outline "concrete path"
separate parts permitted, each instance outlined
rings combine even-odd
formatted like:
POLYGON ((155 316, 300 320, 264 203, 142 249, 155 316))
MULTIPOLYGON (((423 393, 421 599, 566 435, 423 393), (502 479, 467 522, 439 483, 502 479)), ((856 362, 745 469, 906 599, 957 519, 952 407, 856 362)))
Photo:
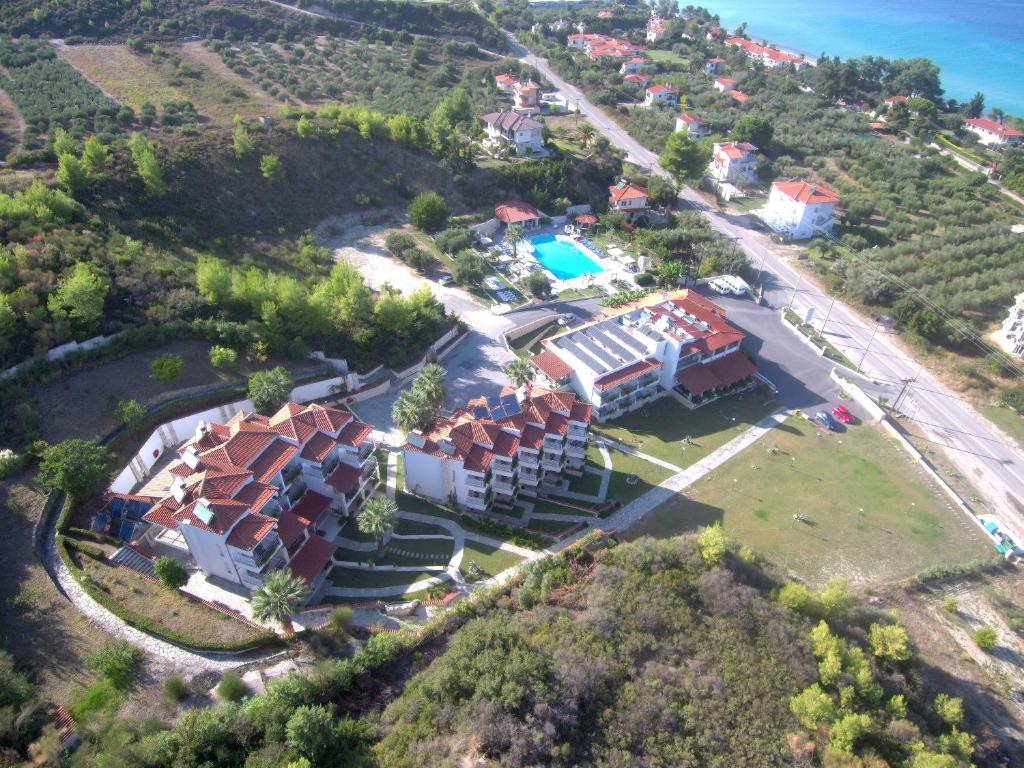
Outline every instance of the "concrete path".
POLYGON ((682 471, 682 468, 671 463, 641 452, 630 446, 615 440, 595 434, 594 439, 600 444, 602 443, 622 452, 641 458, 647 461, 658 465, 677 473, 682 471))
POLYGON ((603 500, 607 499, 607 495, 613 468, 613 464, 610 452, 605 444, 598 443, 598 449, 604 465, 604 470, 601 485, 599 491, 599 495, 603 500))
POLYGON ((388 453, 388 459, 386 467, 385 488, 387 498, 394 500, 396 496, 397 486, 397 476, 399 453, 396 451, 388 453))

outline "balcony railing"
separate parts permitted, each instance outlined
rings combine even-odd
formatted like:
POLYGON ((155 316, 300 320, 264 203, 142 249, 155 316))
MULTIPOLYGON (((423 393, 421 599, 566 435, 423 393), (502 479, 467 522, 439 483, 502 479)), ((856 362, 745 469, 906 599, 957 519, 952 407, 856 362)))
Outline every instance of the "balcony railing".
POLYGON ((358 455, 360 462, 364 461, 374 450, 375 446, 372 441, 365 441, 359 446, 358 455))
POLYGON ((361 472, 361 479, 365 479, 375 472, 378 466, 377 460, 375 458, 370 461, 364 463, 361 472))
POLYGON ((475 476, 471 475, 467 475, 465 479, 465 484, 467 487, 483 489, 486 488, 486 484, 484 480, 475 476))
POLYGON ((283 480, 286 485, 298 476, 301 472, 301 464, 297 463, 287 465, 283 470, 282 473, 283 480))

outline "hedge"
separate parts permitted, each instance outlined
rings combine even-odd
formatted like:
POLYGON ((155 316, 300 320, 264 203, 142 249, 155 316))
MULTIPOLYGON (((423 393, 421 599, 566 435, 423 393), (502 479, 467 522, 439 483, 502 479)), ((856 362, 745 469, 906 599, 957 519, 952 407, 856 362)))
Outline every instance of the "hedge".
POLYGON ((84 571, 78 568, 69 552, 73 550, 102 561, 105 557, 102 550, 59 534, 56 543, 58 553, 72 575, 85 592, 104 608, 131 626, 152 636, 188 650, 202 651, 241 652, 259 648, 280 645, 281 641, 275 633, 269 631, 261 634, 253 641, 230 643, 197 643, 192 639, 128 610, 100 588, 96 584, 84 571))
POLYGON ((467 513, 461 513, 460 519, 463 526, 469 529, 475 529, 483 533, 489 534, 506 539, 511 539, 516 545, 538 549, 543 546, 541 537, 531 532, 521 529, 512 528, 485 518, 480 518, 467 513))

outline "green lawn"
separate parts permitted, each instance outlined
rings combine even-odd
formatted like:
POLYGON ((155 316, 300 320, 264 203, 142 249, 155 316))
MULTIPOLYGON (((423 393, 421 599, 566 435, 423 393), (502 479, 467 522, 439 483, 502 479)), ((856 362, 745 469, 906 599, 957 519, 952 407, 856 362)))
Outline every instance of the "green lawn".
MULTIPOLYGON (((596 496, 599 492, 602 478, 601 474, 595 474, 585 471, 580 478, 570 478, 569 491, 596 496)), ((603 464, 592 464, 588 462, 587 466, 603 471, 603 464)))
POLYGON ((772 412, 776 406, 763 403, 759 396, 748 393, 742 400, 735 396, 728 397, 691 411, 670 397, 664 397, 645 407, 606 424, 596 426, 593 431, 630 446, 642 452, 684 468, 697 462, 772 412), (692 445, 685 443, 686 436, 691 437, 692 445))
POLYGON ((387 544, 383 556, 376 562, 399 566, 428 565, 447 565, 452 556, 454 549, 454 540, 438 539, 416 540, 391 539, 387 544))
POLYGON ((578 524, 572 521, 548 520, 541 519, 531 521, 528 528, 533 531, 546 534, 557 534, 578 524))
POLYGON ((766 202, 765 198, 761 197, 744 197, 731 200, 730 204, 744 212, 750 212, 761 208, 765 206, 766 202))
POLYGON ((1024 417, 1008 407, 1000 406, 985 406, 980 409, 982 414, 1024 447, 1024 417))
POLYGON ((460 519, 458 515, 417 496, 399 491, 396 495, 396 500, 400 511, 412 512, 442 518, 453 522, 460 523, 460 519))
MULTIPOLYGON (((613 464, 612 472, 608 489, 607 500, 619 499, 624 505, 655 487, 673 474, 671 470, 638 457, 609 448, 613 464), (631 474, 639 479, 633 486, 626 481, 631 474)), ((592 461, 600 461, 600 456, 596 447, 592 444, 587 448, 588 458, 592 461)))
POLYGON ((505 551, 483 543, 467 539, 465 542, 463 556, 460 570, 464 573, 470 561, 475 561, 489 576, 493 576, 521 562, 524 558, 512 552, 505 551))
MULTIPOLYGON (((549 499, 538 499, 533 501, 534 507, 533 511, 537 513, 576 516, 585 515, 586 513, 580 510, 558 504, 549 499)), ((577 503, 570 499, 566 499, 570 503, 577 503)))
POLYGON ((450 536, 448 530, 440 526, 403 519, 399 519, 395 527, 394 532, 401 535, 443 535, 450 536))
POLYGON ((341 529, 338 535, 341 537, 352 541, 364 543, 375 541, 375 537, 371 534, 364 533, 359 530, 357 519, 353 517, 347 520, 341 529))
POLYGON ((335 586, 353 588, 367 588, 396 586, 408 584, 434 576, 443 576, 444 572, 432 571, 391 571, 367 570, 339 567, 334 567, 330 574, 330 580, 335 586))
POLYGON ((644 52, 649 58, 658 63, 673 66, 684 69, 688 69, 689 63, 687 59, 674 52, 665 50, 653 50, 649 49, 644 52))
POLYGON ((671 501, 659 507, 627 532, 630 539, 645 535, 668 538, 720 520, 731 537, 817 586, 836 576, 845 576, 853 583, 876 583, 907 577, 933 566, 975 562, 993 551, 974 526, 932 488, 922 470, 874 425, 863 424, 829 435, 796 416, 671 501), (797 512, 806 516, 810 523, 797 523, 792 519, 797 512))

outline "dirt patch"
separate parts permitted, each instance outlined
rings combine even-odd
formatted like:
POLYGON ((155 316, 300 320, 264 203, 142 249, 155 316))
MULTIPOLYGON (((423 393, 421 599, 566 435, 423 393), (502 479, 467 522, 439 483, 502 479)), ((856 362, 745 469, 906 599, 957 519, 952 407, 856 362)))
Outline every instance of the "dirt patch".
POLYGON ((17 664, 28 671, 42 699, 66 704, 72 689, 89 683, 90 675, 83 658, 111 637, 86 620, 58 590, 35 555, 32 543, 32 526, 38 518, 44 499, 44 493, 25 477, 0 483, 0 559, 4 563, 0 573, 0 634, 3 644, 13 655, 17 664))
POLYGON ((135 399, 147 406, 176 396, 195 395, 230 384, 244 384, 246 373, 282 363, 295 374, 317 370, 321 365, 313 361, 269 361, 264 364, 243 365, 236 374, 229 374, 213 367, 209 361, 207 342, 189 340, 174 342, 160 348, 135 352, 115 360, 101 361, 52 383, 31 387, 30 403, 38 415, 42 437, 52 443, 71 438, 100 439, 119 425, 113 411, 120 400, 135 399), (179 379, 169 386, 152 379, 149 373, 149 366, 152 360, 165 352, 180 355, 184 361, 184 370, 179 379))

